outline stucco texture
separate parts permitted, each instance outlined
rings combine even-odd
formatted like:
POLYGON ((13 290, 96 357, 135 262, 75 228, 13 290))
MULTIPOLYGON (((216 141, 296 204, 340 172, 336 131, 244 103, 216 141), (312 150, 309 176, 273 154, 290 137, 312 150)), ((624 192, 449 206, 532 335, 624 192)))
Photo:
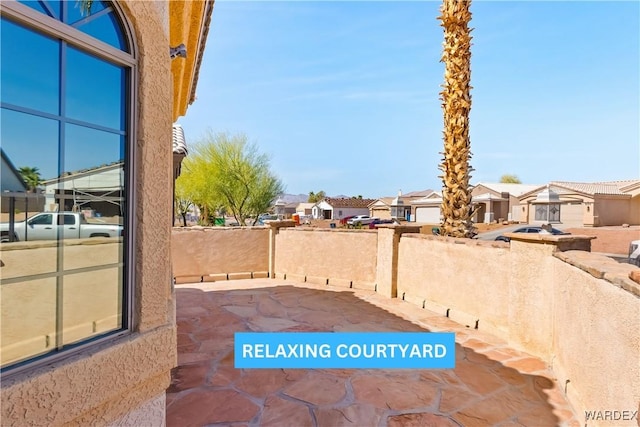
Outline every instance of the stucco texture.
MULTIPOLYGON (((561 383, 567 382, 567 394, 577 410, 584 411, 605 408, 624 410, 637 410, 640 403, 640 298, 632 293, 555 258, 552 263, 554 276, 552 291, 554 300, 553 321, 552 341, 554 358, 552 365, 561 383)), ((615 261, 611 260, 611 268, 617 268, 615 261)))
POLYGON ((402 235, 399 247, 398 278, 398 297, 413 301, 419 304, 435 303, 430 309, 462 323, 469 323, 471 327, 475 327, 475 321, 480 320, 481 328, 493 332, 506 332, 509 310, 508 301, 509 295, 508 280, 511 271, 509 246, 500 243, 483 245, 469 244, 456 244, 455 240, 420 234, 402 235), (493 310, 485 311, 486 306, 491 306, 493 310), (483 314, 481 320, 479 314, 483 314))
MULTIPOLYGON (((640 356, 640 299, 627 275, 634 267, 621 265, 608 258, 582 251, 573 251, 581 256, 572 263, 582 265, 582 269, 556 257, 558 245, 571 249, 572 244, 551 236, 546 240, 538 236, 511 241, 511 245, 492 243, 486 247, 473 241, 456 241, 434 236, 408 235, 401 238, 399 250, 398 277, 398 296, 433 310, 439 310, 455 320, 457 311, 465 311, 467 324, 474 328, 473 319, 478 320, 478 329, 487 330, 506 340, 512 346, 536 355, 552 366, 562 384, 567 384, 567 395, 579 414, 587 410, 636 410, 640 397, 640 356)), ((578 256, 564 256, 569 260, 578 256)))
POLYGON ((174 228, 172 234, 172 255, 173 273, 175 277, 188 276, 207 276, 213 274, 268 272, 269 231, 266 227, 240 228, 214 228, 174 228))
POLYGON ((289 276, 305 277, 331 281, 356 286, 374 285, 376 278, 377 248, 377 232, 373 230, 331 230, 295 228, 282 228, 276 236, 275 267, 276 277, 289 276))

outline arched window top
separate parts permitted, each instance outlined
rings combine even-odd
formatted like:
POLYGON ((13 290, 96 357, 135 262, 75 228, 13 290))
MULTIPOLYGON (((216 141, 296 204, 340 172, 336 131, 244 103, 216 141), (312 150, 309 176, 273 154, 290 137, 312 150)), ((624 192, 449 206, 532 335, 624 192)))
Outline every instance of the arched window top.
POLYGON ((83 2, 76 0, 65 1, 55 0, 19 0, 19 2, 52 18, 56 19, 116 48, 125 52, 130 53, 130 47, 127 42, 121 23, 109 2, 95 0, 84 3, 91 8, 89 12, 83 10, 83 2))

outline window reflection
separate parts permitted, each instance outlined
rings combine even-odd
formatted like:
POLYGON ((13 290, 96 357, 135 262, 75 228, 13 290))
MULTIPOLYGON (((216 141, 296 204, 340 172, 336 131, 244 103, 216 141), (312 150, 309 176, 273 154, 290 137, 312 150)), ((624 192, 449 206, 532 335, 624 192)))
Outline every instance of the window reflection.
POLYGON ((59 1, 48 1, 26 0, 19 0, 19 2, 40 12, 48 16, 52 17, 56 19, 60 19, 61 14, 60 9, 60 5, 61 6, 59 1))
POLYGON ((99 59, 73 48, 69 48, 67 52, 66 99, 66 113, 68 117, 118 130, 124 130, 124 112, 123 103, 124 81, 124 72, 122 68, 99 59))
POLYGON ((127 47, 123 34, 119 30, 119 23, 113 13, 107 13, 99 14, 92 11, 92 15, 84 19, 77 22, 74 26, 85 33, 102 41, 118 49, 126 51, 127 47))
MULTIPOLYGON (((0 141, 3 150, 14 167, 18 170, 23 167, 36 168, 41 181, 58 177, 58 138, 59 122, 54 120, 2 108, 0 112, 0 141)), ((9 188, 13 191, 26 191, 30 188, 9 188)))
POLYGON ((91 17, 106 8, 105 4, 101 1, 93 1, 91 5, 90 14, 85 14, 81 8, 80 2, 76 1, 67 1, 65 7, 66 5, 66 13, 65 17, 64 22, 70 25, 76 26, 77 23, 82 20, 91 17))
POLYGON ((1 59, 0 90, 2 102, 53 114, 59 114, 59 53, 60 43, 2 18, 0 28, 0 51, 1 59))
MULTIPOLYGON (((64 276, 63 305, 63 344, 69 344, 83 340, 89 337, 122 327, 122 268, 115 267, 87 273, 68 274, 64 276)), ((102 245, 97 245, 90 250, 98 251, 102 245)))
MULTIPOLYGON (((2 316, 0 330, 2 341, 0 349, 0 358, 2 366, 55 350, 56 346, 56 278, 48 278, 10 283, 3 283, 1 288, 0 309, 2 316)), ((3 282, 4 280, 4 271, 8 264, 4 258, 13 251, 5 252, 3 247, 3 261, 5 265, 3 269, 3 282)), ((28 266, 36 266, 37 262, 32 259, 28 266)), ((22 274, 27 274, 32 271, 26 270, 22 274)))
MULTIPOLYGON (((66 346, 126 327, 123 306, 127 265, 124 258, 125 226, 125 175, 128 124, 125 118, 129 69, 99 58, 71 45, 70 39, 63 43, 2 18, 1 28, 0 141, 2 160, 1 224, 2 230, 2 276, 0 280, 0 362, 3 369, 36 356, 66 349, 66 346)), ((120 25, 106 3, 95 1, 91 17, 82 17, 75 2, 43 1, 37 2, 20 2, 45 15, 67 22, 75 21, 78 29, 113 45, 125 45, 120 25)))
POLYGON ((41 0, 37 1, 31 0, 19 0, 19 2, 43 14, 66 23, 81 31, 118 49, 129 52, 128 46, 123 34, 120 24, 111 7, 105 2, 96 0, 92 2, 89 14, 82 10, 80 1, 75 1, 41 0))

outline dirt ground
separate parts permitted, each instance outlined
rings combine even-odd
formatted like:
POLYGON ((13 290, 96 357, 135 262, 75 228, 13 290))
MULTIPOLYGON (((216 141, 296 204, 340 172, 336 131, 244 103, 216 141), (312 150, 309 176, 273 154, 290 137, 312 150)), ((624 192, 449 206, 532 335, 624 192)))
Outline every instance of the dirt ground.
POLYGON ((592 248, 592 252, 599 252, 613 254, 628 255, 629 243, 633 240, 640 240, 640 226, 633 226, 629 228, 615 227, 587 228, 572 228, 564 230, 572 234, 592 236, 597 237, 591 242, 592 248))

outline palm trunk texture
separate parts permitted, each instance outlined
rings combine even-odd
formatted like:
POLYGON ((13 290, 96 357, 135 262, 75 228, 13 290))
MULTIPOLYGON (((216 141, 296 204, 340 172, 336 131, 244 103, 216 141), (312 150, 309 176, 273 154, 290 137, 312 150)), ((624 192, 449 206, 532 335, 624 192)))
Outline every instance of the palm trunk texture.
POLYGON ((440 92, 444 113, 444 148, 442 162, 439 167, 443 173, 440 177, 443 181, 443 197, 442 206, 443 220, 439 234, 455 237, 473 237, 474 229, 471 219, 472 214, 471 193, 469 186, 471 167, 469 161, 471 157, 469 133, 469 114, 471 106, 470 84, 471 66, 471 30, 468 25, 471 20, 470 0, 443 0, 439 19, 444 30, 444 37, 442 61, 445 65, 445 81, 440 92))

